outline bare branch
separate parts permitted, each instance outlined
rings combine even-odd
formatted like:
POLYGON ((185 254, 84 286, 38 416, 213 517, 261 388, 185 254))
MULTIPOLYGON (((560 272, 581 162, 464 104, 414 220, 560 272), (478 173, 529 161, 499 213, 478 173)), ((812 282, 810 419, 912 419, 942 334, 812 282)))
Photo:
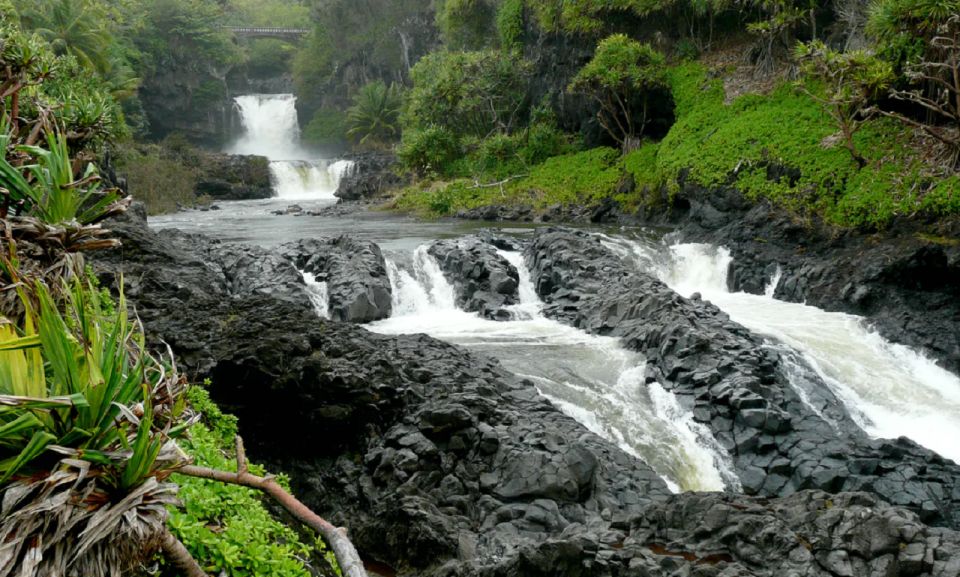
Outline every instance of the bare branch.
MULTIPOLYGON (((175 472, 189 476, 208 479, 230 484, 234 484, 256 489, 268 494, 298 520, 318 532, 330 546, 333 551, 344 577, 367 577, 363 563, 356 549, 349 539, 345 529, 336 527, 316 514, 277 483, 273 478, 256 476, 245 471, 234 473, 190 465, 186 465, 175 472)), ((242 448, 242 441, 238 441, 238 447, 242 448)), ((238 453, 238 457, 245 459, 242 453, 238 453)))
POLYGON ((161 548, 167 560, 187 577, 209 577, 209 575, 204 571, 179 539, 168 530, 162 535, 161 548))

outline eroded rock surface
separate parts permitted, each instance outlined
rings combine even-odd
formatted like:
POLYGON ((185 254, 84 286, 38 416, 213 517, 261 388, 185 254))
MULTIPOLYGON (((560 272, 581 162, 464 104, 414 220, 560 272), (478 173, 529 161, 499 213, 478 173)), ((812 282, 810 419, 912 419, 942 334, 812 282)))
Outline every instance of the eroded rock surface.
POLYGON ((445 276, 454 287, 458 307, 469 312, 479 312, 482 316, 495 320, 508 320, 511 315, 505 307, 519 303, 518 286, 518 271, 499 253, 494 245, 473 237, 466 237, 461 239, 437 241, 430 245, 428 253, 436 259, 445 276))
MULTIPOLYGON (((240 417, 240 427, 252 456, 290 474, 295 494, 321 514, 345 528, 366 559, 390 566, 400 575, 432 577, 643 576, 838 576, 957 575, 960 568, 960 533, 925 526, 914 513, 882 503, 874 495, 809 492, 771 499, 724 494, 670 495, 664 483, 642 462, 592 434, 539 396, 531 383, 505 372, 496 362, 425 336, 381 336, 355 325, 317 320, 300 286, 270 279, 287 276, 270 267, 250 266, 233 251, 246 251, 178 233, 155 234, 136 221, 114 226, 125 243, 123 249, 90 258, 106 282, 122 271, 151 342, 168 341, 193 378, 212 377, 214 399, 240 417), (230 276, 240 271, 265 277, 230 283, 230 276)), ((253 248, 250 255, 270 254, 253 248)))
POLYGON ((384 258, 379 247, 373 243, 346 236, 331 238, 308 239, 286 244, 280 248, 280 253, 299 269, 314 274, 318 280, 328 283, 329 311, 331 319, 346 322, 363 323, 388 318, 392 312, 391 289, 384 258))
POLYGON ((643 353, 648 361, 646 378, 673 392, 699 423, 707 424, 718 442, 731 456, 745 493, 781 497, 806 488, 833 491, 874 491, 890 502, 912 508, 931 523, 960 527, 960 466, 906 439, 872 440, 854 423, 830 389, 798 358, 785 357, 708 302, 680 297, 654 276, 638 271, 607 249, 596 235, 562 228, 539 232, 526 254, 538 292, 547 304, 543 313, 596 334, 618 336, 626 347, 643 353), (788 362, 794 373, 805 372, 802 396, 785 375, 788 362))

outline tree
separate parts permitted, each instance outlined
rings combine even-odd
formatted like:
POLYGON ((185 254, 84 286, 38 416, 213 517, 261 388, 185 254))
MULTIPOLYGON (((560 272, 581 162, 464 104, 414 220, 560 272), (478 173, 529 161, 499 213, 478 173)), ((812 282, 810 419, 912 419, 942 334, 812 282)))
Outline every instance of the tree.
POLYGON ((805 77, 821 82, 824 90, 811 89, 805 81, 798 82, 798 87, 817 101, 838 125, 844 144, 861 169, 867 162, 855 146, 854 135, 874 113, 868 106, 885 93, 893 79, 893 70, 890 64, 865 51, 838 52, 828 48, 821 40, 797 45, 796 56, 805 77))
POLYGON ((394 84, 388 85, 380 80, 365 85, 354 97, 353 104, 347 111, 348 136, 358 139, 359 144, 364 145, 384 144, 396 138, 400 133, 399 118, 403 100, 399 87, 394 84))
POLYGON ((81 63, 94 69, 101 73, 106 73, 111 67, 109 53, 113 39, 105 25, 108 15, 101 5, 89 0, 44 0, 25 4, 20 10, 21 22, 25 29, 34 30, 49 43, 57 55, 71 54, 81 63))
POLYGON ((950 163, 953 168, 960 168, 960 0, 945 0, 938 2, 918 0, 883 0, 872 7, 868 29, 891 51, 908 54, 904 67, 904 74, 909 83, 907 87, 894 86, 890 93, 891 98, 912 104, 923 110, 927 116, 924 122, 898 111, 880 111, 886 115, 896 118, 922 131, 947 146, 950 156, 950 163))
POLYGON ((494 133, 509 133, 516 128, 528 103, 526 93, 531 67, 518 53, 505 54, 495 51, 472 52, 437 52, 424 57, 412 70, 413 87, 410 91, 406 110, 403 117, 404 128, 427 128, 433 126, 444 126, 458 136, 485 137, 494 133))
POLYGON ((595 100, 600 107, 598 120, 607 133, 624 147, 629 147, 641 137, 648 122, 649 98, 653 92, 667 88, 664 56, 648 44, 638 42, 622 34, 615 34, 600 42, 592 60, 580 70, 568 87, 568 91, 585 94, 595 100), (635 117, 635 106, 640 106, 639 118, 635 117))

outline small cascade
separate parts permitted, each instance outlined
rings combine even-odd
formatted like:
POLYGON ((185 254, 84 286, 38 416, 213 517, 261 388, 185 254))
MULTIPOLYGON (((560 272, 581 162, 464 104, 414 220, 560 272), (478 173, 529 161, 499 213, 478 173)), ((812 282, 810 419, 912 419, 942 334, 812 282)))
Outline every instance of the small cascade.
MULTIPOLYGON (((641 253, 644 257, 635 259, 639 268, 652 272, 684 297, 698 292, 748 329, 773 339, 785 354, 797 354, 844 404, 846 410, 867 433, 878 438, 895 438, 905 436, 944 456, 960 462, 960 387, 960 378, 909 347, 891 343, 866 326, 862 318, 847 314, 827 312, 812 306, 775 300, 772 295, 783 273, 778 269, 763 295, 729 292, 725 277, 733 258, 726 249, 703 244, 682 244, 669 247, 667 258, 651 258, 651 247, 620 238, 621 254, 641 253), (650 262, 658 262, 651 270, 650 262)), ((784 363, 792 384, 805 400, 810 376, 800 363, 788 361, 784 363)))
POLYGON ((300 147, 300 132, 296 108, 296 97, 291 94, 254 94, 235 97, 235 101, 245 132, 227 151, 233 154, 256 155, 265 156, 271 161, 270 168, 275 192, 279 198, 292 201, 309 200, 333 200, 341 180, 356 168, 352 161, 342 160, 333 162, 325 160, 309 160, 309 154, 300 147))
POLYGON ((406 264, 396 259, 386 259, 393 296, 393 317, 367 326, 373 331, 388 334, 426 333, 440 339, 475 349, 499 359, 505 368, 534 382, 544 396, 591 431, 619 445, 625 451, 646 461, 675 491, 688 490, 717 491, 738 486, 738 480, 727 465, 726 455, 703 426, 696 424, 691 413, 683 409, 672 394, 658 387, 648 388, 643 379, 645 366, 641 356, 622 347, 615 338, 595 336, 544 317, 530 274, 519 252, 499 252, 518 271, 520 303, 512 306, 513 319, 506 322, 491 321, 457 309, 454 290, 425 246, 418 247, 406 264))
POLYGON ((309 272, 301 271, 307 290, 308 297, 316 312, 319 317, 329 320, 329 299, 327 282, 317 281, 315 275, 309 272))
POLYGON ((783 273, 782 268, 778 265, 776 268, 775 272, 768 283, 765 288, 764 293, 767 298, 774 298, 777 289, 782 279, 783 273))
POLYGON ((522 253, 511 251, 497 250, 499 254, 512 266, 518 271, 518 289, 519 303, 508 308, 514 320, 530 320, 540 316, 543 303, 537 293, 529 271, 524 261, 522 253))

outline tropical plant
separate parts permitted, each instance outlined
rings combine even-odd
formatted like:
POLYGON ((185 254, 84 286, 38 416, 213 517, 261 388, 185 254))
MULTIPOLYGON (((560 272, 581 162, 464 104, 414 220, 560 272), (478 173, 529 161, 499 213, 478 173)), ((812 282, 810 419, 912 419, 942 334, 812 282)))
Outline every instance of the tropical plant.
POLYGON ((347 111, 348 136, 357 139, 361 145, 370 144, 383 144, 393 140, 400 134, 399 119, 403 101, 399 87, 395 84, 388 85, 381 81, 375 81, 362 87, 354 97, 353 104, 347 111))
POLYGON ((186 383, 145 353, 142 332, 129 319, 122 294, 117 306, 89 284, 78 279, 61 288, 63 314, 47 286, 19 276, 14 248, 10 242, 11 255, 1 259, 3 272, 11 277, 23 303, 24 313, 20 326, 9 318, 0 318, 0 490, 3 494, 0 521, 0 575, 118 575, 151 553, 151 546, 165 533, 166 507, 174 501, 175 487, 162 481, 182 463, 184 458, 172 440, 192 422, 182 394, 186 383))
POLYGON ((890 52, 896 51, 909 53, 903 66, 905 76, 909 83, 906 87, 894 86, 890 93, 891 97, 919 107, 928 116, 925 122, 899 111, 881 111, 920 130, 947 146, 950 156, 950 166, 960 169, 960 0, 944 0, 937 2, 914 0, 881 0, 872 6, 868 28, 890 52), (914 50, 903 50, 903 46, 911 46, 914 50))
POLYGON ((822 41, 813 41, 806 44, 797 44, 796 57, 805 76, 822 84, 822 89, 812 88, 803 80, 796 85, 819 103, 838 126, 843 143, 861 168, 867 162, 855 145, 854 135, 875 112, 869 105, 884 95, 894 78, 893 69, 889 63, 865 51, 838 52, 828 48, 822 41))
POLYGON ((493 51, 473 52, 437 52, 424 57, 412 70, 413 87, 409 93, 406 109, 403 116, 404 127, 424 129, 433 126, 444 126, 458 136, 473 136, 482 138, 496 132, 508 133, 515 129, 523 116, 528 100, 526 95, 527 81, 532 71, 531 65, 518 54, 493 51))
POLYGON ((584 94, 592 98, 599 106, 598 121, 609 135, 624 147, 640 138, 648 121, 649 100, 653 92, 668 88, 664 56, 649 45, 634 40, 623 34, 615 34, 601 41, 597 47, 594 57, 577 74, 568 87, 569 91, 584 94), (639 106, 639 119, 634 113, 635 106, 639 106))
POLYGON ((422 175, 445 173, 449 167, 462 153, 462 145, 460 139, 448 129, 438 126, 433 126, 422 129, 413 129, 404 131, 402 140, 397 151, 398 159, 407 170, 412 170, 422 175))
MULTIPOLYGON (((81 175, 75 176, 66 137, 50 133, 47 140, 47 148, 36 146, 18 146, 14 149, 36 158, 37 163, 15 168, 6 158, 0 158, 0 185, 9 191, 9 199, 15 203, 25 202, 27 213, 48 225, 60 225, 66 223, 75 223, 80 226, 94 224, 117 210, 122 195, 117 190, 101 190, 98 185, 99 177, 93 164, 88 164, 81 175)), ((6 150, 10 140, 10 135, 0 134, 0 150, 6 150)))
POLYGON ((35 31, 48 42, 57 55, 71 54, 81 63, 105 74, 111 67, 109 52, 113 39, 106 25, 108 21, 106 11, 102 4, 89 0, 29 0, 21 4, 20 15, 21 25, 26 29, 35 31))

